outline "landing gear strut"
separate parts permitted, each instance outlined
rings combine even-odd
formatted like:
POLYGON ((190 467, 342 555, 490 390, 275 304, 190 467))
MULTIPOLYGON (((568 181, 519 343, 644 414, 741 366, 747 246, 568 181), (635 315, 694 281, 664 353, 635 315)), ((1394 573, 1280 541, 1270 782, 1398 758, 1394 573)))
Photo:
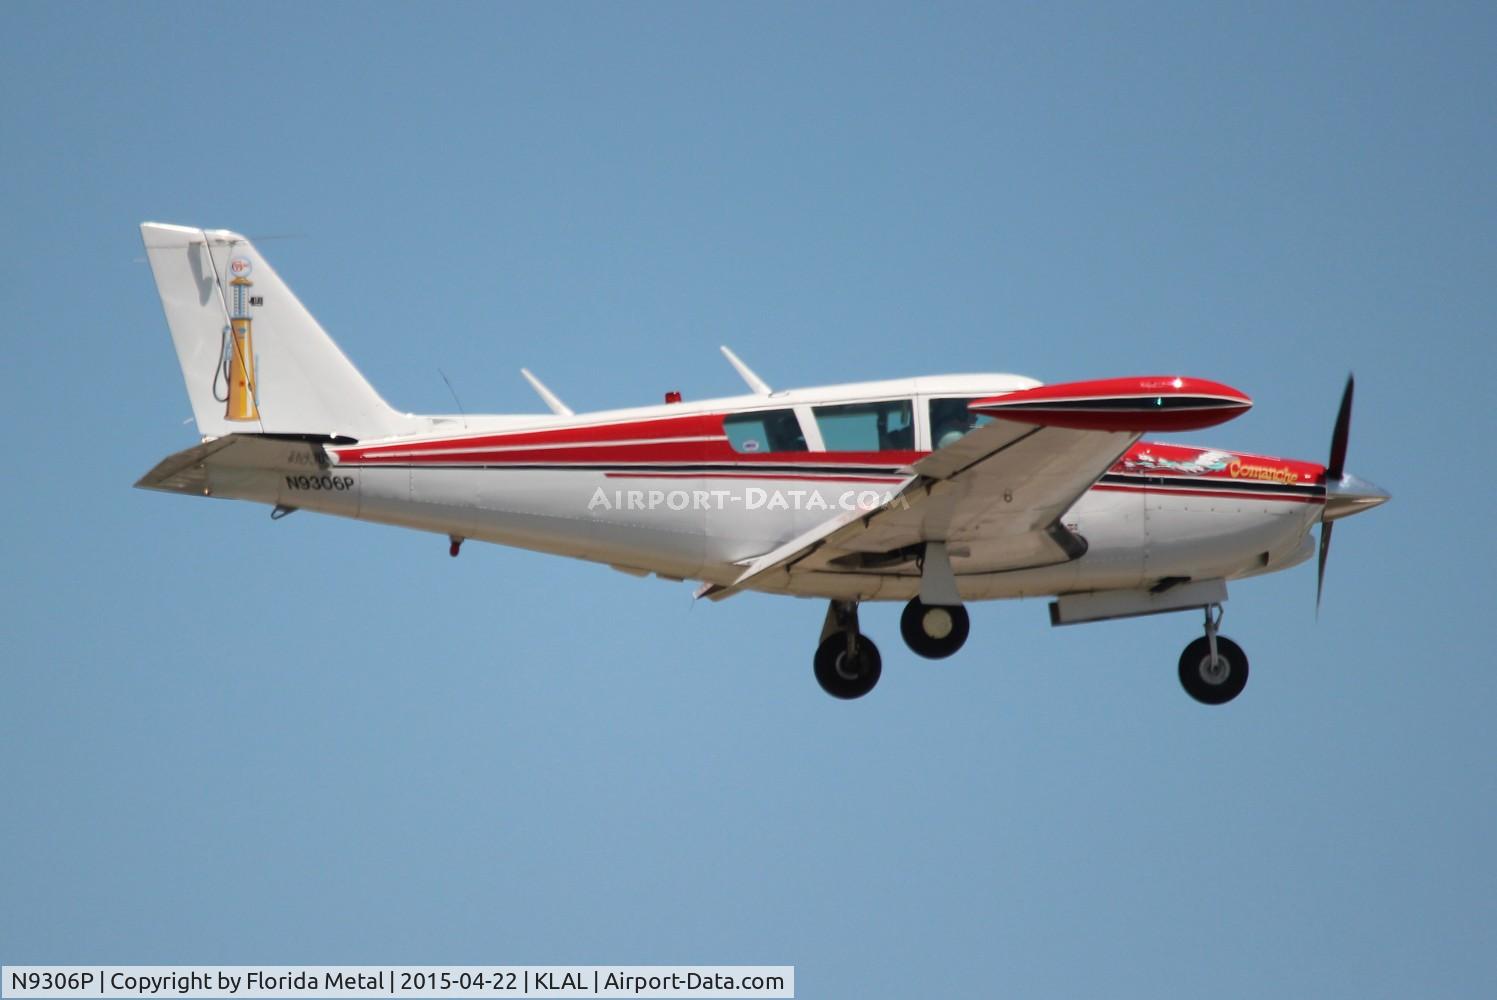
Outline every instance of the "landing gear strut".
POLYGON ((926 604, 917 596, 907 604, 900 621, 901 634, 910 649, 919 655, 931 659, 939 659, 951 656, 961 648, 968 637, 970 626, 969 614, 961 604, 926 604))
MULTIPOLYGON (((920 656, 931 659, 945 658, 957 652, 967 640, 970 627, 969 617, 961 601, 951 560, 952 554, 945 540, 929 540, 924 543, 916 560, 920 575, 920 590, 906 607, 901 617, 901 633, 909 648, 920 656)), ((966 554, 964 549, 957 554, 966 554)))
POLYGON ((857 602, 832 600, 830 604, 820 643, 814 656, 814 671, 818 682, 827 693, 839 699, 855 699, 867 694, 877 683, 881 675, 881 658, 877 647, 858 630, 857 602))
POLYGON ((1217 633, 1223 614, 1220 604, 1208 605, 1205 610, 1205 635, 1186 646, 1179 660, 1179 679, 1187 693, 1201 703, 1212 705, 1225 704, 1239 695, 1245 687, 1249 676, 1248 660, 1242 648, 1230 639, 1217 633))

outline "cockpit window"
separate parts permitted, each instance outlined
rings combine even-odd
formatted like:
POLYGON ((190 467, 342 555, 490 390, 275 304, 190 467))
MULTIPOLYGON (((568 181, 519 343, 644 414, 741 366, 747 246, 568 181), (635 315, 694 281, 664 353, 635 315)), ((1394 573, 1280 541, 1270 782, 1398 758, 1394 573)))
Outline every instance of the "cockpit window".
POLYGON ((862 403, 814 407, 814 413, 827 451, 908 451, 914 449, 914 433, 911 400, 904 399, 862 403))
POLYGON ((771 452, 806 452, 808 447, 793 409, 781 409, 735 414, 724 417, 724 428, 732 448, 737 452, 751 454, 771 452))
POLYGON ((969 404, 979 397, 952 399, 932 399, 929 404, 930 414, 931 441, 933 450, 937 450, 958 440, 975 428, 991 422, 994 418, 988 415, 972 413, 968 408, 969 404))

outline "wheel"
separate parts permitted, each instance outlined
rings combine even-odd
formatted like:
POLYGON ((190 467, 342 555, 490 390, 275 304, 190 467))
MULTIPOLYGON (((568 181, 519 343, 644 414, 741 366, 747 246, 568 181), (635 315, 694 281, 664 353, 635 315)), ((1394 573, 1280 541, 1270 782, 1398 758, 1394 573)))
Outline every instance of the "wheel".
POLYGON ((925 605, 917 596, 908 603, 901 617, 900 627, 902 636, 911 650, 923 657, 937 659, 951 656, 963 646, 969 635, 971 619, 963 605, 925 605))
POLYGON ((1204 635, 1187 645, 1179 660, 1179 677, 1182 685, 1188 694, 1201 703, 1212 705, 1224 704, 1236 698, 1246 686, 1249 675, 1248 659, 1240 646, 1226 637, 1217 635, 1218 658, 1214 664, 1211 659, 1209 641, 1204 635))
POLYGON ((865 695, 875 687, 881 675, 881 658, 877 648, 866 636, 858 635, 855 640, 855 653, 849 658, 846 632, 835 632, 820 643, 814 658, 814 667, 817 681, 828 694, 840 699, 855 699, 865 695))

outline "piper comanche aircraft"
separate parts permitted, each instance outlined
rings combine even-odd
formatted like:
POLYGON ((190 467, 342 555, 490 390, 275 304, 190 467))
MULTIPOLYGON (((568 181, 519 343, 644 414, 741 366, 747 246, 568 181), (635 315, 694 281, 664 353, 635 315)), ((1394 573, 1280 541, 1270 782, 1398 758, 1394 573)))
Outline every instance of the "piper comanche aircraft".
POLYGON ((143 237, 202 441, 159 462, 138 487, 271 504, 273 518, 307 510, 444 534, 454 556, 467 538, 596 561, 634 575, 703 581, 697 595, 719 601, 745 590, 827 599, 830 603, 813 663, 816 679, 829 694, 846 700, 868 694, 882 674, 879 650, 858 626, 860 601, 903 601, 902 638, 922 658, 950 657, 969 637, 968 601, 1046 596, 1055 626, 1190 609, 1204 613, 1204 632, 1179 657, 1179 678, 1189 695, 1209 705, 1231 701, 1248 681, 1248 657, 1218 630, 1228 581, 1296 566, 1316 553, 1309 532, 1318 523, 1321 583, 1334 521, 1384 502, 1389 494, 1345 472, 1353 386, 1348 379, 1326 464, 1140 440, 1145 433, 1197 430, 1240 416, 1253 404, 1245 394, 1217 382, 1175 376, 1122 378, 1048 385, 1013 374, 948 375, 775 392, 726 348, 722 350, 752 391, 734 398, 688 402, 673 392, 659 405, 577 415, 523 368, 551 412, 538 415, 414 415, 395 411, 375 392, 245 237, 232 232, 147 223, 143 237))

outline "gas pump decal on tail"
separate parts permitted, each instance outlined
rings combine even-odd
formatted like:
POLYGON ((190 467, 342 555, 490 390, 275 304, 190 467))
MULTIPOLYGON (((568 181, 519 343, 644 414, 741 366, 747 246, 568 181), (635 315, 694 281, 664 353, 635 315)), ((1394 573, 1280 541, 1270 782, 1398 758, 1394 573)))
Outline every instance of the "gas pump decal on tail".
MULTIPOLYGON (((250 288, 254 285, 248 278, 253 269, 251 261, 243 257, 234 257, 229 264, 231 306, 229 326, 225 333, 224 350, 221 366, 227 385, 224 401, 226 405, 224 416, 226 420, 244 422, 259 421, 257 367, 253 344, 250 288)), ((215 385, 220 373, 215 370, 215 385)))

